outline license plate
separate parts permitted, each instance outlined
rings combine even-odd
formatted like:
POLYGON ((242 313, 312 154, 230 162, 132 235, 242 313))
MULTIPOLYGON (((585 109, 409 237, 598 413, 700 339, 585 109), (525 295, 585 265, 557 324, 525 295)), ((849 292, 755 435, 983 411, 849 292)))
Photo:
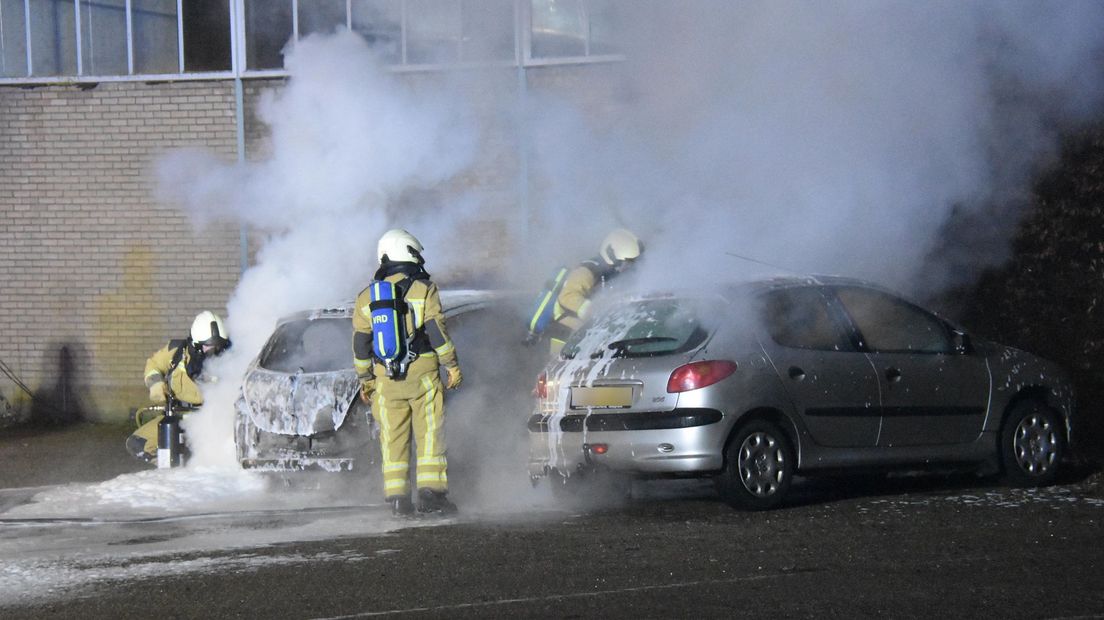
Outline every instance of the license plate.
POLYGON ((593 387, 571 387, 571 409, 604 408, 630 408, 633 400, 633 393, 632 386, 597 386, 593 387))

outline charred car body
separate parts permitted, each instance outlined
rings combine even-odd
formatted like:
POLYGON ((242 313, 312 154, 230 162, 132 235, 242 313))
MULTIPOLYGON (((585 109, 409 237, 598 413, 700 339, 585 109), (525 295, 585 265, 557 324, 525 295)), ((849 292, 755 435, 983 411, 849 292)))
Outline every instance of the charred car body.
MULTIPOLYGON (((370 408, 358 398, 359 384, 352 362, 352 324, 353 302, 334 307, 305 311, 281 318, 261 351, 248 368, 243 379, 242 391, 235 408, 235 441, 238 460, 245 469, 286 470, 320 469, 330 471, 364 470, 378 461, 378 439, 378 429, 370 414, 370 408)), ((441 299, 447 321, 488 306, 494 294, 481 291, 442 291, 441 299)))
POLYGON ((529 473, 535 480, 549 475, 557 491, 569 493, 593 474, 606 470, 641 476, 712 476, 722 498, 734 506, 751 509, 772 508, 782 501, 794 475, 850 469, 966 464, 994 473, 1001 471, 1014 483, 1033 485, 1051 483, 1072 440, 1073 392, 1066 374, 1052 363, 1016 349, 974 338, 931 312, 865 282, 833 277, 769 279, 730 287, 715 297, 659 296, 623 302, 590 319, 537 380, 538 405, 528 422, 530 442, 529 473))

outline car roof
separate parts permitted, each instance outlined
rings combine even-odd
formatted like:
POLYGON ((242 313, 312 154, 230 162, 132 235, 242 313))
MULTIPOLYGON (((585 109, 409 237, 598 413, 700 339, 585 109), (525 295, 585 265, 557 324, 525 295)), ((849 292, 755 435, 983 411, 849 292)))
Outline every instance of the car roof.
MULTIPOLYGON (((723 298, 733 301, 769 291, 802 286, 855 286, 880 291, 901 299, 909 300, 899 293, 876 283, 856 278, 833 275, 809 274, 805 275, 779 276, 756 278, 723 284, 712 294, 718 294, 723 298)), ((698 289, 679 288, 671 290, 645 292, 631 296, 626 302, 671 298, 703 298, 711 294, 698 289)))

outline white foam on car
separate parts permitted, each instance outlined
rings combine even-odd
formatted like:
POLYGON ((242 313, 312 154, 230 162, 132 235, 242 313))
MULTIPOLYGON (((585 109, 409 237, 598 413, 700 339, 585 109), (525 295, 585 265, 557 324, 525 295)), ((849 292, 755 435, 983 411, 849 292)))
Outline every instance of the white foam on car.
MULTIPOLYGON (((638 305, 620 306, 615 314, 608 315, 608 319, 587 329, 574 347, 576 353, 573 359, 564 360, 553 375, 547 377, 549 393, 555 395, 547 404, 553 409, 547 421, 547 435, 549 459, 548 465, 567 475, 571 475, 563 443, 563 432, 560 425, 570 406, 571 396, 570 392, 572 385, 593 386, 596 380, 607 373, 609 368, 616 360, 614 351, 608 349, 608 344, 624 339, 629 329, 655 312, 645 311, 638 305)), ((582 431, 583 441, 587 440, 586 420, 584 419, 582 431)), ((594 409, 588 409, 586 416, 590 415, 594 409)))

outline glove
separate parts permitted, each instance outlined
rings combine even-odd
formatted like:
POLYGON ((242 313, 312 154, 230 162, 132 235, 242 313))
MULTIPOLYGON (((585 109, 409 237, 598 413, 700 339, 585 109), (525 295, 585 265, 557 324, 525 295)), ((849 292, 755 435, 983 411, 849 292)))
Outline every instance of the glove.
POLYGON ((168 391, 167 385, 163 381, 159 381, 149 387, 149 397, 152 402, 159 404, 167 403, 168 391))
POLYGON ((360 397, 363 402, 370 405, 372 402, 372 397, 375 387, 375 378, 361 380, 360 397))
POLYGON ((459 366, 451 366, 446 368, 447 376, 446 389, 450 390, 458 388, 461 384, 462 380, 462 375, 459 366))

